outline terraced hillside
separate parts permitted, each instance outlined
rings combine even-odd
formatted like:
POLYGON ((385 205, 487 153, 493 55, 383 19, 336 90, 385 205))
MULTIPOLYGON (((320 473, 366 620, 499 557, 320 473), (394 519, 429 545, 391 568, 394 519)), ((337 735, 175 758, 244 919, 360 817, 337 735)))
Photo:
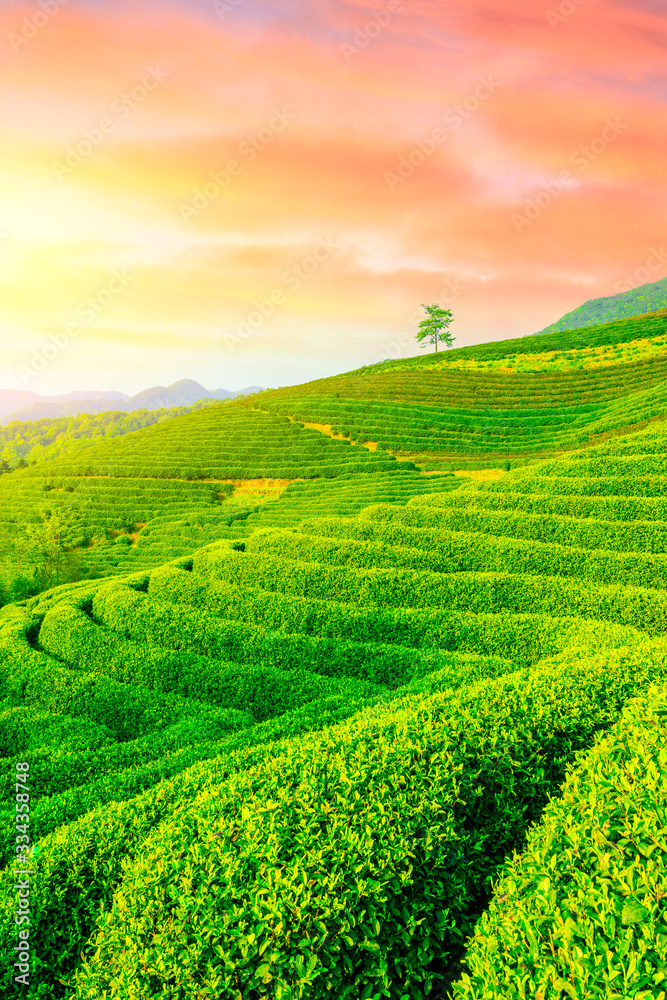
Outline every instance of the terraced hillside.
POLYGON ((435 481, 424 482, 412 463, 400 462, 388 454, 373 454, 346 441, 333 441, 316 431, 307 430, 285 418, 262 413, 243 405, 223 402, 142 429, 15 472, 0 479, 0 548, 14 549, 19 564, 23 544, 22 525, 47 520, 55 511, 67 519, 83 575, 104 575, 158 564, 226 535, 244 537, 244 521, 295 479, 327 480, 357 472, 372 475, 369 484, 371 498, 380 499, 403 493, 407 497, 438 486, 435 481))
POLYGON ((284 414, 334 435, 362 442, 414 461, 424 469, 480 468, 490 464, 517 463, 579 447, 611 432, 626 431, 665 412, 667 401, 667 317, 658 314, 560 334, 530 337, 391 362, 299 386, 266 392, 257 397, 255 405, 268 412, 284 414), (589 351, 597 347, 604 352, 621 344, 627 353, 624 363, 597 366, 589 351), (527 359, 522 367, 506 367, 518 358, 527 359), (661 344, 657 352, 645 349, 655 339, 661 344), (558 362, 566 351, 571 355, 549 369, 548 361, 558 362), (585 368, 576 364, 576 354, 583 354, 585 368), (532 356, 537 370, 528 370, 532 356))
POLYGON ((212 400, 204 399, 190 406, 177 406, 153 410, 141 409, 127 413, 116 410, 93 414, 83 414, 58 418, 46 418, 24 421, 14 420, 4 426, 0 426, 0 475, 22 465, 35 464, 60 456, 150 425, 160 423, 185 413, 212 405, 212 400))
POLYGON ((17 952, 30 960, 29 1000, 229 1000, 355 998, 486 1000, 658 997, 667 972, 664 711, 667 700, 667 429, 660 317, 649 322, 574 335, 560 346, 589 362, 591 349, 640 351, 637 360, 568 370, 560 352, 558 378, 501 371, 508 351, 482 344, 477 361, 500 349, 496 370, 471 372, 450 359, 429 369, 423 357, 200 410, 1 477, 0 537, 8 541, 44 512, 73 518, 81 557, 100 573, 0 609, 0 760, 20 806, 6 798, 0 810, 0 937, 2 994, 13 992, 17 952), (30 857, 29 937, 19 946, 15 920, 22 855, 30 857), (427 411, 441 419, 453 471, 426 473, 426 464, 446 465, 440 437, 425 441, 419 424, 427 411), (334 436, 336 410, 349 406, 370 431, 347 427, 368 448, 334 436), (462 431, 467 405, 494 446, 480 457, 462 431), (558 449, 594 428, 609 439, 563 456, 558 449), (518 386, 515 424, 493 424, 491 417, 518 386))
MULTIPOLYGON (((658 997, 667 967, 665 927, 665 700, 667 680, 667 427, 661 420, 636 433, 484 482, 442 477, 451 489, 354 508, 344 496, 350 475, 294 484, 241 541, 222 539, 186 557, 132 575, 70 585, 0 610, 0 737, 6 781, 30 787, 30 834, 8 802, 1 829, 0 928, 5 993, 11 990, 16 939, 17 834, 31 844, 31 998, 233 1000, 342 997, 376 998, 658 997)), ((386 474, 369 451, 358 482, 418 475, 411 469, 386 474)), ((364 455, 318 434, 327 449, 364 455)), ((169 468, 194 468, 172 454, 169 468)))
MULTIPOLYGON (((66 579, 105 576, 155 566, 221 538, 243 539, 259 525, 285 523, 309 510, 318 495, 318 513, 354 513, 373 501, 397 501, 452 485, 427 473, 495 468, 497 473, 649 421, 664 413, 667 370, 667 318, 657 315, 563 334, 556 353, 552 337, 536 337, 393 362, 295 388, 261 393, 237 402, 217 404, 114 437, 114 423, 103 429, 112 439, 97 443, 78 437, 75 450, 52 456, 60 438, 44 427, 45 460, 0 479, 0 554, 5 551, 8 599, 34 593, 43 586, 26 563, 25 525, 54 524, 53 516, 62 517, 67 527, 67 544, 74 554, 66 579)), ((27 447, 26 433, 15 439, 27 447)))

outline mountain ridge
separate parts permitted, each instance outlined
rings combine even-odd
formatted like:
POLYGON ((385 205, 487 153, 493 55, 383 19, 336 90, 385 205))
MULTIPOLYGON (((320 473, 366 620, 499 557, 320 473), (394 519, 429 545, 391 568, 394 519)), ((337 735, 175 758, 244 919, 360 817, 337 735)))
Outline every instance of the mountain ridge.
POLYGON ((193 379, 181 379, 168 386, 153 386, 132 396, 114 391, 76 391, 58 396, 44 396, 25 390, 0 390, 0 425, 5 425, 17 420, 22 421, 73 416, 84 413, 92 414, 117 410, 128 412, 138 409, 156 409, 191 404, 205 398, 216 399, 229 399, 259 391, 261 387, 253 386, 233 391, 222 389, 208 390, 193 379), (16 409, 17 401, 26 404, 16 409))
POLYGON ((638 316, 667 307, 667 277, 654 282, 642 285, 612 296, 605 296, 589 300, 563 316, 554 323, 532 335, 537 336, 541 334, 553 333, 610 322, 614 320, 638 316))

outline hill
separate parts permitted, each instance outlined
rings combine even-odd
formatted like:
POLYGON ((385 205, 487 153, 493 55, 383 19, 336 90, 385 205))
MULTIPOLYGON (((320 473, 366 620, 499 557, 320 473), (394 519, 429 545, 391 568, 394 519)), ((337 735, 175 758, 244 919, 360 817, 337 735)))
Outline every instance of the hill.
POLYGON ((26 390, 0 390, 0 418, 17 410, 25 408, 34 403, 59 403, 76 400, 101 400, 120 401, 130 398, 126 394, 109 391, 76 391, 63 395, 46 397, 34 392, 26 390))
POLYGON ((155 423, 159 423, 194 409, 199 409, 218 401, 205 399, 190 406, 176 407, 153 410, 134 410, 129 413, 116 410, 106 410, 98 414, 86 414, 57 418, 43 418, 25 422, 13 421, 0 430, 0 474, 21 466, 45 461, 155 423))
POLYGON ((640 315, 667 308, 667 277, 652 283, 648 283, 616 295, 589 300, 576 309, 564 315, 561 319, 540 331, 537 335, 548 333, 555 333, 640 315))
POLYGON ((195 381, 190 379, 183 379, 167 387, 157 386, 143 391, 127 400, 124 407, 128 410, 145 408, 150 409, 158 407, 188 405, 204 398, 211 399, 229 399, 262 391, 260 387, 254 386, 232 392, 224 389, 208 391, 195 381))
POLYGON ((451 470, 522 463, 589 443, 607 434, 627 430, 665 412, 667 381, 667 314, 657 314, 555 335, 550 334, 451 350, 447 352, 385 362, 344 375, 318 380, 300 386, 264 392, 254 404, 269 412, 283 414, 328 433, 386 450, 427 470, 451 470))
MULTIPOLYGON (((657 997, 664 977, 667 847, 662 832, 667 786, 667 408, 661 344, 666 322, 659 317, 566 336, 561 353, 488 345, 437 361, 420 357, 201 409, 1 478, 0 501, 6 538, 47 499, 53 518, 77 514, 82 559, 99 548, 105 577, 59 586, 0 609, 0 743, 6 780, 29 798, 29 825, 8 802, 0 828, 0 945, 5 993, 15 976, 17 886, 26 853, 30 862, 31 999, 228 1000, 356 998, 492 1000, 526 997, 657 997), (437 419, 453 462, 473 461, 464 418, 470 412, 483 432, 497 414, 485 468, 426 473, 421 465, 299 420, 301 410, 333 419, 346 402, 358 418, 414 448, 424 421, 437 419), (526 354, 559 372, 502 370, 526 354), (591 446, 572 446, 591 426, 609 437, 591 446)), ((422 438, 421 455, 443 458, 442 441, 422 438)), ((350 423, 359 442, 369 431, 350 423)))
MULTIPOLYGON (((261 391, 260 387, 250 387, 233 392, 223 389, 209 391, 194 380, 182 379, 168 387, 156 386, 132 396, 116 393, 96 394, 72 393, 65 397, 43 397, 33 400, 20 409, 0 410, 0 425, 6 425, 15 421, 23 422, 47 418, 58 418, 86 413, 93 414, 118 410, 129 412, 141 409, 150 410, 190 405, 202 399, 228 399, 261 391)), ((19 394, 4 390, 0 394, 0 404, 7 406, 19 394)), ((19 393, 21 396, 34 394, 19 393)))
MULTIPOLYGON (((115 419, 94 435, 92 424, 76 444, 85 447, 75 452, 47 435, 26 453, 39 463, 0 479, 0 553, 5 552, 5 600, 37 592, 45 583, 25 554, 33 546, 25 532, 46 531, 41 545, 49 550, 48 525, 53 514, 65 518, 64 540, 75 551, 63 581, 151 567, 220 537, 242 539, 259 524, 285 522, 281 511, 316 503, 352 512, 375 500, 394 500, 400 472, 403 498, 448 485, 433 474, 469 473, 481 469, 506 470, 644 425, 664 413, 667 388, 667 318, 656 316, 557 335, 561 350, 555 351, 552 335, 478 346, 377 365, 336 377, 220 403, 207 399, 206 407, 169 421, 144 419, 139 429, 115 419)), ((33 440, 18 425, 24 449, 33 440)))

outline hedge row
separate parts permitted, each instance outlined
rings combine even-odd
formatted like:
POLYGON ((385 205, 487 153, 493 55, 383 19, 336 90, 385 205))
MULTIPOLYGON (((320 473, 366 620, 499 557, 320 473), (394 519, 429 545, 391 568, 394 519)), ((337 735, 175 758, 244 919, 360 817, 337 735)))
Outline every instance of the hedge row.
POLYGON ((568 577, 597 582, 641 586, 649 582, 652 587, 667 588, 667 555, 642 552, 597 551, 549 542, 491 536, 487 533, 444 530, 411 540, 413 545, 387 544, 386 538, 365 539, 319 536, 316 523, 310 531, 276 531, 253 535, 247 546, 248 554, 291 560, 315 561, 323 565, 356 568, 386 567, 410 570, 426 570, 448 574, 481 571, 568 577))
POLYGON ((453 987, 455 1000, 522 1000, 526 997, 631 997, 635 1000, 665 1000, 667 985, 667 930, 664 901, 667 891, 667 843, 664 836, 664 812, 667 801, 667 705, 665 687, 659 686, 626 707, 616 725, 571 766, 561 794, 547 806, 539 824, 529 832, 526 848, 502 868, 491 905, 481 918, 464 960, 468 970, 453 987))
POLYGON ((536 542, 548 542, 592 550, 605 549, 620 552, 667 553, 667 521, 638 520, 631 522, 599 519, 595 517, 579 518, 566 515, 545 513, 541 515, 519 511, 468 505, 452 507, 404 507, 391 512, 385 506, 376 512, 363 512, 361 519, 320 518, 316 521, 307 518, 299 523, 299 532, 381 542, 390 545, 413 546, 422 544, 430 549, 444 532, 481 533, 536 542))
POLYGON ((569 661, 532 673, 523 672, 379 712, 371 709, 346 725, 295 741, 249 770, 206 781, 197 798, 147 838, 123 878, 110 909, 102 915, 72 985, 76 1000, 105 996, 134 1000, 176 989, 182 996, 221 1000, 271 991, 277 1000, 293 996, 423 998, 459 953, 485 902, 495 870, 557 790, 573 752, 589 745, 597 730, 614 722, 622 705, 649 680, 667 675, 667 652, 657 648, 569 661))
MULTIPOLYGON (((541 474, 541 466, 537 472, 526 475, 513 477, 510 488, 518 493, 543 493, 561 495, 567 494, 585 496, 618 497, 629 497, 643 499, 649 497, 663 498, 667 493, 667 476, 652 475, 648 476, 627 476, 587 477, 549 476, 541 474)), ((499 484, 489 483, 484 486, 491 491, 501 488, 499 484)))
MULTIPOLYGON (((485 489, 474 490, 466 485, 466 493, 458 492, 454 495, 440 494, 412 498, 401 512, 395 512, 397 522, 420 527, 421 512, 429 508, 440 509, 449 509, 453 506, 468 507, 476 506, 485 511, 501 511, 508 510, 527 515, 559 515, 578 518, 594 518, 599 520, 636 522, 646 520, 667 521, 667 496, 616 496, 608 495, 552 494, 548 492, 518 492, 510 482, 505 482, 503 491, 490 490, 491 484, 485 484, 485 489)), ((360 514, 365 518, 378 516, 384 519, 394 519, 391 510, 380 505, 373 505, 373 509, 360 514)), ((541 484, 542 490, 548 486, 548 482, 541 484)))
POLYGON ((117 740, 129 740, 156 729, 165 728, 181 718, 191 717, 206 710, 206 706, 192 700, 124 684, 111 678, 82 671, 72 671, 44 652, 32 648, 29 637, 39 626, 39 619, 22 609, 9 606, 2 611, 0 621, 0 696, 6 704, 34 706, 57 713, 88 719, 100 725, 117 740))
POLYGON ((654 634, 667 631, 667 592, 657 589, 617 584, 598 585, 587 581, 549 576, 495 572, 439 573, 388 568, 348 569, 343 574, 338 567, 312 562, 286 563, 282 558, 265 555, 250 561, 245 554, 215 547, 195 554, 194 569, 214 578, 220 578, 231 584, 250 586, 285 594, 303 594, 320 599, 362 604, 369 607, 437 607, 483 614, 503 612, 518 613, 539 613, 557 616, 572 615, 603 620, 629 626, 654 634))
MULTIPOLYGON (((435 607, 416 608, 376 606, 357 607, 353 602, 345 603, 310 596, 304 597, 296 587, 294 593, 264 590, 251 586, 245 587, 166 567, 151 572, 148 596, 173 605, 172 620, 178 620, 186 608, 205 606, 214 630, 216 616, 241 623, 250 622, 267 632, 276 630, 364 643, 382 643, 437 651, 440 658, 448 651, 461 655, 493 656, 498 670, 505 669, 508 663, 528 665, 573 643, 587 649, 591 642, 619 643, 636 640, 637 632, 596 620, 591 622, 568 615, 559 618, 552 614, 501 613, 489 614, 435 607)), ((120 585, 114 593, 115 607, 130 621, 136 600, 120 585)))
MULTIPOLYGON (((133 594, 129 588, 106 585, 95 598, 93 609, 100 623, 115 626, 107 629, 70 604, 59 604, 46 614, 40 632, 40 643, 47 652, 70 663, 130 685, 164 693, 174 693, 185 699, 249 711, 258 722, 311 700, 342 691, 338 683, 308 671, 322 667, 321 673, 329 672, 327 658, 334 646, 330 643, 322 650, 315 650, 309 660, 306 654, 307 644, 288 636, 265 637, 261 629, 236 629, 234 623, 208 622, 203 615, 148 602, 144 594, 133 594), (256 662, 263 651, 266 662, 256 662), (224 662, 223 652, 234 662, 224 662), (255 638, 255 649, 247 639, 255 638), (270 662, 272 657, 283 669, 270 662)), ((352 643, 331 662, 330 674, 345 677, 346 656, 353 651, 352 643)), ((364 696, 375 688, 362 677, 356 684, 346 684, 344 689, 348 695, 364 696)), ((388 650, 387 662, 399 659, 401 650, 388 650)), ((400 664, 407 673, 415 664, 400 664)), ((356 660, 363 660, 364 648, 356 660)))
MULTIPOLYGON (((127 801, 164 779, 181 773, 195 762, 215 757, 220 751, 220 741, 224 732, 234 732, 252 725, 252 716, 228 710, 225 727, 221 718, 210 728, 205 717, 200 731, 190 744, 178 750, 158 750, 161 734, 154 734, 157 738, 146 760, 146 749, 124 770, 118 770, 115 751, 124 745, 97 754, 98 769, 81 772, 72 768, 73 752, 64 753, 48 761, 52 765, 65 764, 65 772, 58 772, 51 784, 46 780, 39 758, 35 761, 22 756, 19 763, 30 763, 30 788, 32 800, 30 815, 31 842, 36 843, 60 827, 73 822, 81 816, 110 802, 127 801), (216 739, 206 739, 207 729, 217 731, 216 739)), ((5 866, 14 858, 16 845, 15 808, 0 810, 0 863, 5 866)), ((8 782, 14 785, 16 778, 15 761, 8 782)), ((78 753, 73 760, 86 764, 78 753)))
MULTIPOLYGON (((210 617, 209 613, 153 600, 140 594, 129 594, 127 588, 109 585, 100 589, 92 605, 95 617, 110 628, 105 637, 114 658, 123 661, 125 641, 113 633, 130 636, 139 656, 144 648, 150 650, 153 644, 188 654, 171 673, 163 668, 166 681, 158 680, 159 668, 154 681, 165 690, 186 690, 205 700, 228 703, 235 690, 239 690, 239 702, 253 707, 256 700, 264 700, 263 688, 266 684, 266 703, 270 706, 283 687, 294 684, 293 677, 286 678, 284 672, 309 671, 331 678, 357 678, 362 681, 397 686, 411 677, 443 666, 439 649, 422 649, 384 642, 360 642, 267 629, 260 623, 210 617), (203 677, 200 665, 190 666, 188 656, 197 657, 196 650, 205 656, 231 661, 244 667, 211 664, 203 677), (279 669, 265 679, 260 673, 256 677, 247 665, 256 662, 279 669), (243 689, 245 674, 249 674, 248 691, 243 689)), ((75 623, 71 614, 62 612, 53 623, 53 631, 44 642, 56 643, 51 648, 60 655, 86 657, 82 622, 75 623)), ((94 643, 95 626, 91 626, 91 638, 94 643)), ((311 677, 307 683, 318 683, 311 677)))
MULTIPOLYGON (((215 743, 199 743, 193 752, 201 754, 203 761, 127 801, 112 801, 106 806, 98 807, 66 827, 61 827, 40 841, 39 877, 31 897, 31 909, 41 948, 36 956, 31 1000, 52 1000, 70 995, 61 981, 79 964, 81 948, 100 917, 100 906, 108 908, 124 867, 136 853, 148 833, 192 801, 192 790, 214 775, 223 781, 232 773, 262 764, 272 743, 282 740, 282 746, 301 734, 333 725, 357 713, 362 707, 393 697, 383 691, 369 698, 356 700, 340 695, 307 704, 276 718, 247 728, 215 743), (75 893, 62 892, 62 885, 76 885, 75 893), (217 746, 217 755, 209 761, 209 750, 217 746)), ((12 865, 0 874, 0 951, 6 956, 14 954, 14 884, 16 880, 12 865)), ((468 664, 463 659, 458 677, 450 669, 415 680, 393 695, 410 694, 414 696, 466 682, 468 664)), ((149 736, 127 747, 145 755, 149 736)), ((4 985, 11 983, 11 964, 5 963, 4 985)), ((104 785, 116 799, 119 790, 115 782, 104 785)), ((120 763, 117 750, 112 759, 120 763)), ((106 752, 112 758, 111 747, 106 752)))

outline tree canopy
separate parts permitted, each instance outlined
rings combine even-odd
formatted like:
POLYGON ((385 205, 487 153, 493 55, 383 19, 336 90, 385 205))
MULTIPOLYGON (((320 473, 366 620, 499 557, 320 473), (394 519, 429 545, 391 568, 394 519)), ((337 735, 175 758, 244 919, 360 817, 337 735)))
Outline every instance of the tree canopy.
POLYGON ((421 304, 427 314, 427 318, 422 321, 419 326, 419 331, 416 335, 416 339, 421 342, 426 341, 435 345, 435 353, 438 349, 438 342, 444 343, 447 347, 451 347, 454 339, 448 329, 453 319, 452 311, 444 309, 435 303, 429 305, 421 304))

